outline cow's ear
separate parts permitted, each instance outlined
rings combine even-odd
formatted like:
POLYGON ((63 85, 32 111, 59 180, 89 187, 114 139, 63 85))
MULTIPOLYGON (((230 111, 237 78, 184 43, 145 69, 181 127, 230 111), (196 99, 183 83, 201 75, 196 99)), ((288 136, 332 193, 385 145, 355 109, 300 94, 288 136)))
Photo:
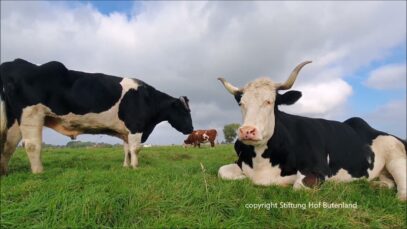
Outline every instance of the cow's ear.
POLYGON ((234 95, 234 97, 235 99, 240 106, 240 101, 243 94, 243 92, 239 91, 234 95))
POLYGON ((179 99, 181 102, 184 108, 188 111, 190 111, 189 104, 189 99, 185 96, 181 96, 179 99))
POLYGON ((276 101, 276 105, 291 105, 298 101, 301 98, 302 94, 300 91, 291 90, 293 91, 289 91, 283 94, 279 94, 277 93, 276 101))

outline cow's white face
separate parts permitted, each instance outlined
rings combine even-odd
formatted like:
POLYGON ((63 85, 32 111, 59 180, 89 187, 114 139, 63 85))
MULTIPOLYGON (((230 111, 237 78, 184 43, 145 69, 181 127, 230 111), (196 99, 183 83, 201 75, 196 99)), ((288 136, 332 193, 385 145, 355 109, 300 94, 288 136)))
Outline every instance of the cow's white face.
POLYGON ((242 125, 238 130, 238 137, 243 143, 251 145, 261 145, 266 144, 273 134, 275 125, 274 109, 276 98, 276 86, 270 79, 260 78, 250 83, 243 88, 239 104, 242 113, 243 121, 242 125))
POLYGON ((238 137, 244 144, 256 146, 265 145, 272 136, 275 128, 275 106, 281 104, 285 104, 289 105, 294 103, 301 97, 301 93, 297 91, 290 91, 282 95, 276 93, 279 90, 286 90, 290 89, 295 81, 298 74, 304 65, 312 62, 310 61, 306 61, 296 66, 288 78, 284 83, 275 83, 271 80, 267 78, 261 78, 251 82, 244 87, 240 89, 234 86, 222 78, 218 78, 222 83, 228 92, 232 94, 238 102, 242 112, 243 118, 243 123, 238 130, 238 137))

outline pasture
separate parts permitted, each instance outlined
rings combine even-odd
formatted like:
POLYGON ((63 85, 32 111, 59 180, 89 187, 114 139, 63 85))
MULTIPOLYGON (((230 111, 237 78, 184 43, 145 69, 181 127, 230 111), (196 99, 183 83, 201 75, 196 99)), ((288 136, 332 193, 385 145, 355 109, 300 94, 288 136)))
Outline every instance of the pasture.
POLYGON ((56 149, 48 148, 43 150, 44 173, 40 175, 30 174, 28 158, 22 149, 18 149, 10 163, 10 175, 1 179, 1 228, 158 228, 162 227, 203 228, 364 228, 406 228, 406 204, 397 200, 395 191, 376 187, 363 180, 347 184, 324 183, 317 189, 303 191, 295 191, 287 187, 265 187, 255 186, 247 180, 235 181, 222 181, 217 176, 218 167, 236 160, 232 145, 219 145, 213 149, 206 147, 185 149, 179 146, 155 147, 142 149, 139 157, 140 167, 136 170, 122 167, 123 154, 121 148, 60 148, 56 149), (321 202, 332 203, 356 203, 358 208, 325 208, 316 206, 321 202), (263 204, 261 209, 254 209, 255 204, 263 204), (314 208, 309 208, 308 203, 314 204, 314 208))

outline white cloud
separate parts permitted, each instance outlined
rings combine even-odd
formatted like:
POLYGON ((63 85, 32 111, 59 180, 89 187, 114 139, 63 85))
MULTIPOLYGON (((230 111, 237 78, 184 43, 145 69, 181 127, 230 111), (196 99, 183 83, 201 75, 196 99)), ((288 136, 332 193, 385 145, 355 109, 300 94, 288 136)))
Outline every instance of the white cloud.
POLYGON ((340 79, 336 79, 325 83, 319 83, 311 84, 300 86, 296 88, 303 93, 302 97, 296 104, 286 107, 282 106, 282 109, 291 113, 302 114, 309 116, 317 116, 315 117, 328 116, 329 111, 334 111, 335 108, 341 106, 345 103, 347 98, 352 94, 352 90, 351 86, 344 81, 340 79))
POLYGON ((389 102, 378 108, 372 112, 367 114, 363 116, 370 125, 374 128, 397 136, 401 138, 406 139, 406 134, 407 128, 406 124, 407 114, 406 112, 407 108, 407 102, 405 98, 401 100, 394 100, 389 102))
MULTIPOLYGON (((92 5, 79 3, 72 6, 58 2, 21 2, 1 1, 1 62, 22 58, 38 64, 53 60, 61 61, 69 68, 79 70, 140 78, 151 85, 176 97, 186 95, 190 98, 194 121, 199 128, 217 127, 240 120, 240 113, 233 99, 215 79, 221 75, 239 87, 258 77, 266 75, 277 81, 284 81, 295 65, 307 59, 313 60, 313 64, 306 66, 299 77, 294 88, 303 90, 303 97, 295 108, 297 113, 335 117, 336 111, 345 105, 352 93, 351 86, 344 81, 344 77, 373 62, 385 59, 393 48, 405 43, 406 37, 406 2, 188 2, 143 2, 140 9, 133 11, 138 13, 130 16, 116 12, 109 15, 100 14, 92 5)), ((160 125, 155 131, 162 136, 163 142, 176 131, 160 125)))
POLYGON ((369 75, 368 79, 363 83, 369 87, 377 89, 398 89, 406 87, 406 64, 389 64, 391 65, 386 65, 372 71, 369 75))

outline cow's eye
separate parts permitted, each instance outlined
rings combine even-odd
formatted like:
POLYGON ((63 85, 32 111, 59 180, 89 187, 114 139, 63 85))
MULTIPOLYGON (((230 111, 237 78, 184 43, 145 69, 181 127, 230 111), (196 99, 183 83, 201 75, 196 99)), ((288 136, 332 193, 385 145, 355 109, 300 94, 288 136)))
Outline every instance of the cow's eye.
POLYGON ((266 105, 272 105, 272 102, 269 100, 267 100, 263 103, 266 105))

